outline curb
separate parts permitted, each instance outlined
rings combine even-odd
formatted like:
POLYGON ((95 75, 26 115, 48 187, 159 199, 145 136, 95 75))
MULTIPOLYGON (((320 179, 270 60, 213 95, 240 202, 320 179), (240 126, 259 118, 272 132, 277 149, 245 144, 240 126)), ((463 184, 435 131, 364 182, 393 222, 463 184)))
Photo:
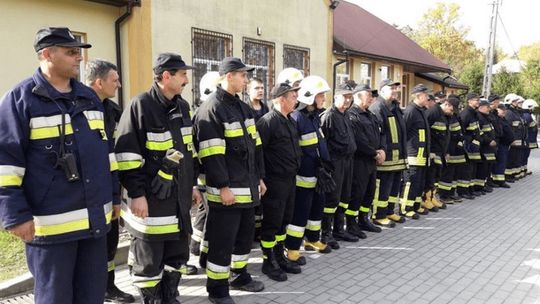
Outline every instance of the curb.
MULTIPOLYGON (((1 283, 0 284, 0 299, 2 299, 26 292, 31 291, 34 286, 34 279, 30 272, 28 272, 14 278, 1 283)), ((126 241, 119 244, 115 258, 115 265, 121 265, 126 264, 128 256, 129 246, 129 241, 126 241)))

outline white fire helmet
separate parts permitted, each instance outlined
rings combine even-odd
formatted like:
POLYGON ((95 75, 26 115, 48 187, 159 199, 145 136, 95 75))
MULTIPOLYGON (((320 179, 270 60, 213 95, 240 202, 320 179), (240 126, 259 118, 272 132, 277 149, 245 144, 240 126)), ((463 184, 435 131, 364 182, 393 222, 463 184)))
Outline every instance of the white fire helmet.
POLYGON ((220 76, 218 72, 214 71, 210 71, 203 75, 203 76, 200 81, 199 87, 200 93, 200 99, 202 102, 206 101, 209 95, 215 91, 220 78, 220 76))
POLYGON ((277 79, 277 83, 288 83, 291 87, 296 82, 304 79, 304 75, 303 75, 302 71, 299 70, 295 68, 289 67, 290 68, 286 68, 280 72, 277 79))
POLYGON ((298 101, 300 102, 299 106, 304 105, 313 105, 316 94, 327 92, 331 90, 328 84, 322 77, 313 75, 305 78, 301 81, 300 85, 300 89, 298 92, 298 101))
POLYGON ((539 106, 537 102, 535 100, 531 99, 527 99, 523 102, 522 107, 524 109, 533 109, 539 106))
POLYGON ((512 103, 513 101, 518 100, 518 95, 514 94, 515 93, 510 93, 505 96, 504 101, 503 103, 508 105, 512 103))

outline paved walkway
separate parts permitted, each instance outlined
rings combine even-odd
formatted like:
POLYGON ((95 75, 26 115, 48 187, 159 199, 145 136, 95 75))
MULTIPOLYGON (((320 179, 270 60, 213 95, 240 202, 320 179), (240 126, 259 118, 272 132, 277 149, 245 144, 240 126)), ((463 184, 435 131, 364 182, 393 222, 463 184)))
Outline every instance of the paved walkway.
MULTIPOLYGON (((529 168, 536 173, 514 184, 511 189, 496 189, 492 194, 451 206, 446 210, 430 214, 417 221, 412 220, 378 234, 370 233, 368 239, 355 243, 341 243, 343 248, 328 255, 307 254, 308 262, 300 275, 289 275, 289 281, 279 283, 268 280, 260 271, 262 259, 260 250, 254 250, 249 267, 251 274, 264 281, 266 288, 262 293, 254 294, 233 291, 237 303, 314 303, 416 303, 540 303, 540 152, 536 149, 531 156, 529 168)), ((184 277, 180 290, 182 303, 208 303, 205 287, 205 274, 184 277)), ((130 284, 127 268, 122 268, 117 276, 117 283, 122 289, 136 293, 130 284)), ((24 303, 31 300, 30 294, 0 302, 3 303, 24 303)))

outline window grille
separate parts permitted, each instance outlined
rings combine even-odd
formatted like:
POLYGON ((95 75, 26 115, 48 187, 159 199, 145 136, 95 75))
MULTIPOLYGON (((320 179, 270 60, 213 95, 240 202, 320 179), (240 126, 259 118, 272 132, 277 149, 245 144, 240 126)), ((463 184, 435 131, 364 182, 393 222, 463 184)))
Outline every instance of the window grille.
POLYGON ((304 77, 309 75, 310 71, 310 51, 308 48, 304 48, 290 45, 284 45, 283 54, 283 64, 284 64, 283 68, 292 67, 299 69, 301 71, 303 71, 304 77))
POLYGON ((269 99, 271 90, 274 85, 275 63, 275 44, 271 42, 246 38, 243 38, 243 46, 244 62, 247 66, 255 68, 251 76, 259 78, 262 80, 265 87, 265 100, 269 99))

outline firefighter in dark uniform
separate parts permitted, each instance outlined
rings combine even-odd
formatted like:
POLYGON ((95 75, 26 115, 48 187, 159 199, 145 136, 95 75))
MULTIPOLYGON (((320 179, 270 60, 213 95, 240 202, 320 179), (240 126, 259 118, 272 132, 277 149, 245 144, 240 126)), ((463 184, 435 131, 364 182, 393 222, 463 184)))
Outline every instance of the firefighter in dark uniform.
MULTIPOLYGON (((190 250, 193 255, 199 256, 199 263, 201 267, 206 268, 206 261, 208 249, 208 242, 206 237, 205 230, 207 216, 208 204, 205 193, 206 193, 206 179, 203 168, 199 166, 199 175, 197 179, 197 187, 203 194, 203 198, 202 203, 198 205, 195 214, 195 218, 193 222, 193 232, 190 244, 190 250)), ((199 106, 208 99, 211 94, 216 91, 216 87, 220 78, 219 73, 215 71, 211 71, 204 74, 199 83, 200 99, 199 106)), ((187 269, 189 275, 190 273, 190 268, 188 264, 187 269)))
POLYGON ((264 290, 263 282, 253 280, 246 269, 254 233, 254 207, 260 204, 260 195, 264 195, 266 188, 263 180, 264 174, 264 162, 261 149, 262 143, 257 132, 253 113, 247 104, 243 102, 237 94, 243 91, 247 83, 247 72, 254 70, 244 65, 240 59, 227 56, 220 64, 219 73, 222 77, 221 83, 197 111, 194 120, 195 145, 206 176, 206 194, 209 208, 205 235, 208 240, 207 275, 207 289, 211 303, 235 303, 229 294, 229 284, 230 270, 234 275, 231 286, 238 289, 254 292, 264 290))
POLYGON ((32 76, 18 84, 0 98, 0 126, 2 130, 0 137, 0 225, 10 233, 25 241, 25 248, 28 267, 34 278, 34 302, 39 304, 50 303, 104 303, 107 278, 107 234, 114 209, 119 212, 118 180, 114 171, 116 167, 112 142, 108 139, 104 126, 103 106, 95 92, 76 80, 82 59, 81 48, 90 48, 89 44, 78 42, 67 27, 46 27, 38 31, 33 45, 41 65, 32 76))
POLYGON ((490 104, 487 99, 481 99, 478 109, 478 115, 480 130, 481 132, 480 149, 482 160, 478 165, 475 180, 475 191, 485 192, 488 193, 493 192, 493 188, 487 184, 487 180, 490 174, 492 165, 496 160, 496 153, 497 147, 495 130, 489 118, 490 104))
POLYGON ((368 109, 376 116, 381 127, 383 142, 386 158, 382 164, 377 166, 377 172, 376 189, 373 204, 373 223, 385 227, 394 227, 396 223, 401 223, 405 222, 405 218, 395 213, 395 206, 399 201, 399 194, 401 190, 402 178, 403 172, 406 168, 406 130, 403 118, 403 114, 399 106, 399 102, 397 99, 400 83, 392 81, 391 79, 384 79, 380 84, 377 100, 368 109))
POLYGON ((447 117, 450 134, 450 139, 447 152, 446 161, 443 165, 439 182, 437 186, 439 193, 439 199, 447 204, 459 203, 465 198, 473 199, 475 197, 468 194, 468 190, 469 184, 461 181, 458 176, 458 171, 462 169, 462 167, 467 165, 466 160, 465 151, 463 147, 463 139, 464 139, 458 115, 459 111, 459 106, 461 102, 460 98, 456 95, 448 95, 448 102, 453 106, 453 113, 447 117), (462 188, 463 198, 456 194, 456 189, 462 188))
POLYGON ((366 237, 362 230, 373 232, 382 232, 381 228, 373 224, 369 218, 375 193, 377 172, 376 166, 382 164, 386 157, 381 138, 381 129, 376 117, 368 109, 373 102, 373 94, 377 94, 377 90, 372 90, 369 85, 360 85, 355 88, 354 99, 354 103, 349 110, 349 115, 352 125, 357 148, 354 155, 353 170, 353 178, 351 198, 348 208, 345 212, 347 219, 347 230, 352 234, 362 238, 366 237), (358 223, 356 219, 358 216, 358 223))
POLYGON ((305 257, 300 255, 300 247, 305 236, 304 247, 306 251, 317 251, 321 253, 331 253, 331 248, 320 241, 321 220, 323 215, 324 201, 324 191, 317 187, 317 183, 329 184, 324 180, 318 180, 319 172, 324 171, 323 162, 328 163, 330 159, 326 142, 320 127, 319 111, 323 107, 326 100, 325 93, 330 91, 330 88, 325 80, 319 76, 311 75, 301 81, 298 99, 299 103, 297 109, 290 115, 296 122, 298 133, 300 137, 299 144, 302 150, 302 156, 300 166, 296 176, 296 191, 293 216, 291 222, 287 227, 287 234, 285 242, 288 259, 301 265, 306 265, 305 257))
MULTIPOLYGON (((104 115, 105 131, 109 139, 115 141, 116 126, 120 119, 122 110, 118 104, 110 99, 115 97, 117 89, 121 86, 116 66, 109 62, 97 59, 88 62, 86 66, 86 84, 94 90, 102 102, 104 107, 104 115)), ((135 301, 133 296, 120 290, 115 284, 115 267, 114 260, 116 253, 119 240, 119 225, 118 220, 119 214, 114 214, 111 223, 111 229, 107 234, 108 275, 106 295, 105 293, 105 299, 109 301, 115 301, 123 303, 131 303, 135 301)), ((114 169, 118 169, 116 165, 114 169)))
POLYGON ((511 124, 514 136, 514 140, 510 146, 505 173, 505 177, 507 181, 512 182, 520 177, 521 169, 521 163, 523 151, 526 147, 526 141, 527 131, 520 113, 520 108, 518 104, 520 97, 514 94, 509 94, 504 98, 508 108, 508 110, 505 115, 506 120, 511 124))
POLYGON ((523 102, 522 109, 522 117, 527 128, 527 139, 528 149, 526 149, 524 157, 524 169, 523 171, 527 176, 533 173, 527 169, 528 159, 530 155, 531 150, 538 148, 537 138, 538 132, 538 128, 536 120, 533 113, 534 109, 538 107, 538 105, 535 100, 528 99, 523 102))
POLYGON ((296 186, 296 174, 300 165, 301 151, 296 123, 290 115, 294 110, 297 100, 297 92, 301 87, 292 88, 288 83, 280 83, 273 88, 271 93, 273 98, 273 109, 262 117, 256 124, 263 146, 265 165, 265 176, 264 180, 267 187, 267 191, 261 200, 262 212, 261 240, 260 241, 263 254, 262 272, 272 279, 278 281, 284 281, 288 279, 286 273, 300 273, 301 269, 299 265, 285 258, 284 245, 287 226, 292 220, 294 207, 296 186))
POLYGON ((194 170, 192 134, 192 127, 189 105, 180 95, 184 87, 188 82, 187 71, 193 68, 185 64, 180 55, 172 53, 159 54, 153 68, 155 82, 149 91, 134 97, 128 110, 124 111, 118 125, 118 136, 115 149, 120 173, 120 180, 127 192, 129 199, 122 207, 122 216, 126 228, 132 236, 129 261, 133 283, 137 288, 144 303, 178 303, 178 286, 181 275, 181 268, 189 258, 188 238, 192 231, 189 212, 193 200, 200 201, 200 193, 194 188, 194 170))
POLYGON ((493 183, 499 187, 504 188, 510 188, 510 185, 506 181, 505 175, 505 171, 508 159, 508 155, 510 146, 514 140, 514 136, 511 124, 506 120, 505 116, 508 109, 505 104, 499 104, 495 110, 495 113, 498 117, 498 122, 500 126, 500 134, 497 141, 498 142, 496 156, 497 161, 494 165, 492 169, 492 177, 493 183))
POLYGON ((439 94, 438 102, 431 105, 426 112, 427 119, 430 126, 430 132, 431 136, 430 143, 430 165, 427 172, 425 194, 425 200, 430 202, 436 207, 440 209, 446 209, 446 203, 439 200, 439 196, 436 189, 440 181, 441 171, 446 162, 448 148, 450 140, 449 119, 453 113, 454 107, 445 96, 443 97, 439 94))
POLYGON ((427 120, 425 112, 430 90, 422 84, 418 84, 413 88, 411 92, 414 98, 404 111, 404 117, 407 133, 407 142, 408 168, 404 173, 404 180, 400 207, 402 215, 414 219, 418 219, 420 214, 424 215, 432 211, 436 212, 439 209, 435 207, 430 202, 423 202, 423 192, 425 187, 426 181, 427 168, 429 165, 428 159, 430 154, 430 127, 427 120))
POLYGON ((356 85, 353 81, 349 82, 339 85, 335 93, 333 106, 325 111, 321 116, 321 127, 327 142, 333 168, 333 172, 332 176, 336 184, 336 189, 326 194, 326 199, 322 224, 322 242, 329 245, 333 249, 338 249, 339 245, 336 241, 341 240, 349 242, 358 242, 358 236, 350 234, 344 227, 344 214, 350 200, 353 172, 352 173, 353 155, 356 149, 356 145, 350 119, 349 119, 347 110, 351 107, 353 91, 356 85))
MULTIPOLYGON (((499 116, 498 117, 497 109, 500 103, 500 98, 497 94, 493 94, 488 97, 488 101, 490 104, 490 109, 489 113, 487 117, 493 128, 495 135, 495 140, 497 144, 497 148, 495 150, 495 156, 496 160, 491 167, 486 185, 492 188, 499 188, 499 183, 494 182, 494 178, 495 178, 494 174, 496 165, 499 161, 499 157, 497 156, 501 139, 503 136, 503 129, 502 122, 499 116)), ((502 180, 504 183, 504 175, 502 180)))
POLYGON ((476 174, 478 164, 477 163, 481 161, 480 148, 480 129, 478 119, 477 109, 479 104, 480 95, 473 93, 467 93, 467 106, 458 114, 464 137, 463 144, 466 153, 467 161, 467 165, 458 170, 458 194, 462 196, 466 194, 477 196, 481 195, 483 193, 474 190, 474 181, 476 174), (463 185, 468 184, 467 188, 463 187, 459 187, 460 182, 463 185))

